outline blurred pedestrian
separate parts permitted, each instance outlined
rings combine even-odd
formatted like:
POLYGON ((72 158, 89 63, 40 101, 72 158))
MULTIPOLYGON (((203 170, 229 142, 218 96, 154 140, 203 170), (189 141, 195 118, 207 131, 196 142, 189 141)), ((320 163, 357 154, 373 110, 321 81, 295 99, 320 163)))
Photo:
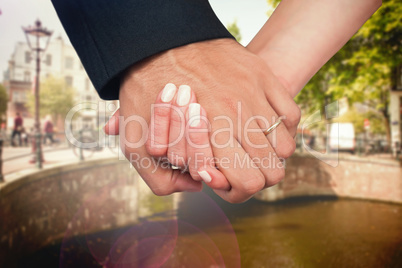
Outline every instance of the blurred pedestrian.
POLYGON ((48 138, 50 141, 50 145, 53 145, 54 141, 53 137, 54 129, 53 123, 52 123, 50 115, 49 114, 46 118, 44 126, 44 130, 45 134, 44 139, 44 144, 46 144, 48 138))
POLYGON ((314 149, 315 145, 315 135, 311 135, 308 141, 308 144, 309 148, 314 149))
POLYGON ((16 146, 15 142, 14 141, 15 136, 18 136, 19 146, 22 146, 21 131, 22 133, 23 125, 23 118, 21 117, 19 112, 17 112, 14 121, 14 126, 11 138, 11 142, 12 146, 16 146))

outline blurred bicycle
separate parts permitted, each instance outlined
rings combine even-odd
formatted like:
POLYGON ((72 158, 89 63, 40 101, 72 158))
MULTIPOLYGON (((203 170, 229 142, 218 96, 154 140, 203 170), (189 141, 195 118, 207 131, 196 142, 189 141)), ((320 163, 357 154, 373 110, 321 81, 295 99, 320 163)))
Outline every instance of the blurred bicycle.
POLYGON ((120 149, 119 136, 105 135, 102 129, 92 129, 84 128, 79 131, 74 135, 75 141, 71 142, 73 151, 76 156, 81 159, 86 159, 91 157, 95 152, 99 152, 103 151, 103 149, 107 147, 112 153, 117 155, 120 149))

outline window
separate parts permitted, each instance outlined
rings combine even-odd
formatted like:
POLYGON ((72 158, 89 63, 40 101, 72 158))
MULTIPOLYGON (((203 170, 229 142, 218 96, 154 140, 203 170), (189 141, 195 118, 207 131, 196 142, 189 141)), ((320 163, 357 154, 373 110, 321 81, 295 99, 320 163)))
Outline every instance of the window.
POLYGON ((12 95, 12 99, 14 103, 19 103, 20 101, 20 92, 18 91, 13 91, 12 95))
POLYGON ((73 63, 74 61, 72 57, 66 57, 65 62, 65 68, 68 69, 73 69, 73 63))
POLYGON ((31 61, 31 53, 28 51, 26 51, 25 54, 25 63, 30 63, 31 61))
POLYGON ((31 73, 29 71, 25 71, 24 74, 24 81, 26 82, 30 82, 31 80, 31 73))
POLYGON ((74 86, 73 85, 73 77, 69 76, 66 76, 65 79, 66 85, 70 87, 74 86))
POLYGON ((20 102, 25 103, 27 102, 27 95, 25 91, 21 91, 23 92, 20 92, 20 97, 19 95, 20 102))
POLYGON ((45 61, 48 66, 50 66, 52 63, 52 55, 48 54, 46 56, 46 61, 45 61))

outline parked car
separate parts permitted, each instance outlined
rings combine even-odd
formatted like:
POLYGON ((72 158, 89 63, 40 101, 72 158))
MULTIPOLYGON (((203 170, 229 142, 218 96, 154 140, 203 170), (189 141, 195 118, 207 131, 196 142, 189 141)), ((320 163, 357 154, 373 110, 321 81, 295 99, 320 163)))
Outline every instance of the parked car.
POLYGON ((344 151, 352 153, 355 153, 356 148, 354 127, 352 123, 336 123, 331 125, 330 133, 329 138, 329 147, 331 151, 344 151))

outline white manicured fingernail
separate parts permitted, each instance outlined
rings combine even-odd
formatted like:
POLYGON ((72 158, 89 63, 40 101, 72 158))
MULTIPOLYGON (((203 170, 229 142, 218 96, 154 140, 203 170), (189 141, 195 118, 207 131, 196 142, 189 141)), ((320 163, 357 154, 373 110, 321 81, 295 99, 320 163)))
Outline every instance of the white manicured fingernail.
POLYGON ((171 83, 168 83, 164 88, 162 93, 161 100, 164 102, 170 102, 173 98, 175 94, 177 89, 175 85, 171 83))
POLYGON ((199 126, 200 122, 200 104, 196 103, 191 103, 189 106, 189 119, 190 125, 191 127, 195 127, 199 126))
POLYGON ((191 96, 191 89, 190 87, 186 85, 183 85, 179 87, 179 89, 177 99, 177 104, 180 106, 184 106, 188 104, 190 100, 191 96))
POLYGON ((207 183, 209 183, 213 180, 212 179, 208 172, 206 171, 198 171, 198 173, 203 180, 207 183))

